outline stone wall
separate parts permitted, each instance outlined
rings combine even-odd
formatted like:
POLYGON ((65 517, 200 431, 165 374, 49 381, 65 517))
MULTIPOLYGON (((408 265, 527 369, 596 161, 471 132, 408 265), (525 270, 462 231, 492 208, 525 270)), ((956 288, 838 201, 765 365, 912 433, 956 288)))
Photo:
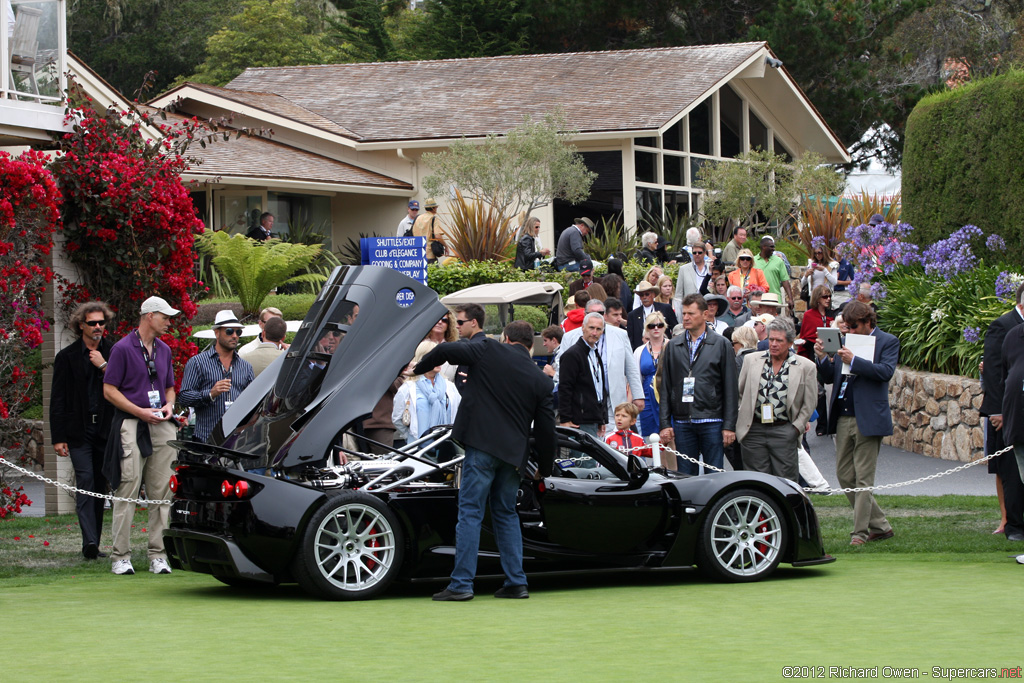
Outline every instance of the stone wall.
POLYGON ((916 371, 900 366, 890 382, 889 396, 893 414, 894 434, 885 441, 895 447, 937 458, 967 462, 984 456, 984 434, 979 411, 982 401, 982 391, 980 380, 963 377, 916 371))
MULTIPOLYGON (((4 437, 2 445, 5 449, 13 449, 18 455, 6 456, 15 464, 42 474, 44 461, 43 449, 44 445, 43 430, 44 422, 40 420, 27 420, 26 434, 17 433, 4 437)), ((8 471, 7 474, 18 474, 13 471, 8 471)))

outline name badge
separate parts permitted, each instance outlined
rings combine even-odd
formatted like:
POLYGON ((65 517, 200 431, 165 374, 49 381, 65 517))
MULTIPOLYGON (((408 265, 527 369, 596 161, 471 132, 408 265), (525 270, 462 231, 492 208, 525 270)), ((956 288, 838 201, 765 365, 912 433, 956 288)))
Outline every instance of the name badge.
POLYGON ((848 377, 844 377, 837 397, 839 399, 843 399, 848 385, 849 379, 848 377))
POLYGON ((774 421, 773 409, 771 404, 766 403, 761 405, 761 419, 762 423, 773 423, 774 421))
POLYGON ((681 399, 683 403, 690 403, 694 401, 695 379, 693 376, 684 378, 681 399))
POLYGON ((156 390, 152 390, 148 392, 148 398, 151 408, 158 409, 162 407, 161 402, 160 392, 156 390))

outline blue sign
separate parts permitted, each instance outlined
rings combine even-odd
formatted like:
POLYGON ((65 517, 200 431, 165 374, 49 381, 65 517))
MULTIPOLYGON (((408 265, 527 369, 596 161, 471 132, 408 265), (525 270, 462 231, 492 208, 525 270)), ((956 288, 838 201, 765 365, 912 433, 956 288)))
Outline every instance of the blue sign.
POLYGON ((360 239, 361 259, 361 264, 380 266, 396 270, 426 285, 426 262, 425 258, 426 242, 426 237, 372 237, 360 239))

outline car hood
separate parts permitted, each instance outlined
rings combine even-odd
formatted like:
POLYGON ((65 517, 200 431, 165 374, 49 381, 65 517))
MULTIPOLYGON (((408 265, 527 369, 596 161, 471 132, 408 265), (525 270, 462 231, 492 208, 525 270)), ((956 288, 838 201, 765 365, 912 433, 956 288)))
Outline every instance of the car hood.
POLYGON ((291 346, 249 385, 225 414, 210 440, 215 444, 259 459, 256 465, 287 469, 304 465, 321 465, 341 441, 342 432, 358 419, 369 415, 411 359, 418 344, 447 310, 434 291, 399 272, 375 266, 340 266, 334 270, 303 321, 291 346))

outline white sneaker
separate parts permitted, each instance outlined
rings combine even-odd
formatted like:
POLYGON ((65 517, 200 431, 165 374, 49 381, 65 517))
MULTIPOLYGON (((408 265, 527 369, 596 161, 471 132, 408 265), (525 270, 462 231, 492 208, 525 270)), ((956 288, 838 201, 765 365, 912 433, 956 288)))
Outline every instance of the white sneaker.
POLYGON ((124 558, 126 559, 115 560, 112 564, 111 572, 117 575, 131 575, 135 573, 130 559, 124 558))
POLYGON ((150 563, 149 572, 156 574, 170 574, 172 571, 167 561, 163 558, 154 558, 150 563))
POLYGON ((1019 564, 1024 564, 1024 554, 1023 554, 1016 556, 1016 562, 1019 564))

